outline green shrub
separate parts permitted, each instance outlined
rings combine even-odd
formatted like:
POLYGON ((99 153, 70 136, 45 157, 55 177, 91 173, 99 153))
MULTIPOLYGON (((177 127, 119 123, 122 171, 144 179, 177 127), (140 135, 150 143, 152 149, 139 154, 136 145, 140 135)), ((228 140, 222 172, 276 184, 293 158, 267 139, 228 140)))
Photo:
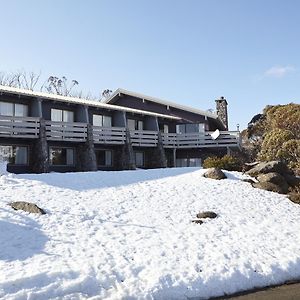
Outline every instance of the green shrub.
POLYGON ((258 156, 259 160, 266 161, 270 161, 280 159, 279 154, 280 149, 281 149, 283 144, 294 138, 294 136, 292 132, 288 130, 280 129, 273 129, 273 130, 269 132, 265 135, 261 146, 261 150, 258 156))
POLYGON ((211 156, 213 157, 208 157, 208 158, 204 160, 203 165, 204 168, 212 168, 214 167, 227 170, 230 171, 241 171, 242 167, 242 163, 240 162, 238 158, 228 155, 226 155, 222 157, 211 156))

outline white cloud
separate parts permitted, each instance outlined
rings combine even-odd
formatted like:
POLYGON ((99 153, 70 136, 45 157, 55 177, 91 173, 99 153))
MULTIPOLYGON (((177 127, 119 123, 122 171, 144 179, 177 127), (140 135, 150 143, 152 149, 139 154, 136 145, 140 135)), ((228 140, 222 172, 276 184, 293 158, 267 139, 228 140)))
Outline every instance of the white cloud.
POLYGON ((295 67, 291 66, 274 66, 269 69, 265 71, 264 76, 264 77, 281 78, 287 75, 287 74, 292 72, 296 70, 295 67))

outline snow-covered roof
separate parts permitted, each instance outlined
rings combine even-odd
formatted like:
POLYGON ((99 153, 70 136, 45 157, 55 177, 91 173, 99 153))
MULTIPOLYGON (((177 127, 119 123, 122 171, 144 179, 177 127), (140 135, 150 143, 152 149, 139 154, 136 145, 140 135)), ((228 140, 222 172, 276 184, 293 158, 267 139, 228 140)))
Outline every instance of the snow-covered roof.
POLYGON ((0 93, 3 92, 21 95, 26 96, 38 97, 38 98, 56 101, 60 101, 64 102, 84 105, 109 109, 113 110, 129 112, 139 114, 152 116, 165 118, 177 120, 180 120, 180 118, 173 116, 162 114, 141 110, 109 104, 102 102, 98 102, 96 101, 73 97, 68 96, 64 96, 53 94, 42 92, 33 91, 29 90, 0 85, 0 93))
POLYGON ((123 94, 142 99, 149 101, 158 103, 167 106, 176 108, 182 110, 209 117, 210 118, 217 119, 218 117, 217 115, 203 110, 192 108, 188 106, 183 105, 153 97, 149 96, 139 93, 129 91, 124 89, 118 88, 109 98, 104 101, 104 103, 109 103, 113 102, 114 98, 121 94, 123 94))

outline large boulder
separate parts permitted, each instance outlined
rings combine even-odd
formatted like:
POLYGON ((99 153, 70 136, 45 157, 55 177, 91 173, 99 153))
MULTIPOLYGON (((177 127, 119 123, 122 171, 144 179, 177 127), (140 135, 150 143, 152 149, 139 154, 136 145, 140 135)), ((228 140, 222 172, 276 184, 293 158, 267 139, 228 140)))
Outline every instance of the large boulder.
POLYGON ((284 177, 286 181, 289 186, 294 187, 299 186, 300 188, 300 177, 294 176, 295 175, 285 174, 284 177))
POLYGON ((289 169, 285 163, 281 161, 272 161, 268 162, 262 162, 258 164, 252 168, 248 171, 245 173, 247 174, 254 177, 260 174, 264 174, 272 172, 278 173, 282 175, 289 174, 293 174, 291 170, 289 170, 289 169))
POLYGON ((289 186, 284 177, 278 173, 272 172, 265 174, 260 174, 257 176, 257 180, 262 183, 263 182, 269 182, 274 184, 280 187, 282 192, 282 193, 286 194, 288 191, 289 186))
POLYGON ((254 186, 252 187, 261 189, 278 193, 282 194, 286 194, 286 191, 278 185, 275 184, 270 182, 258 182, 251 185, 254 186))
POLYGON ((29 213, 43 214, 47 214, 46 213, 43 209, 39 208, 36 204, 22 201, 18 201, 16 202, 12 202, 8 204, 15 210, 22 210, 29 213))
POLYGON ((214 179, 218 180, 222 179, 226 179, 227 178, 226 176, 221 169, 217 168, 211 168, 209 169, 205 172, 203 176, 206 178, 214 179))

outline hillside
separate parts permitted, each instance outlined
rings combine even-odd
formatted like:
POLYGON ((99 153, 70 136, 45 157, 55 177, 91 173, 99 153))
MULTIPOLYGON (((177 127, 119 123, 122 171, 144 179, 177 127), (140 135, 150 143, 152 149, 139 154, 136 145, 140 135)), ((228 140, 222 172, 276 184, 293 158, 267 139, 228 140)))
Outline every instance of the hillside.
POLYGON ((0 177, 1 190, 0 195, 0 299, 186 299, 192 297, 205 297, 218 296, 256 287, 280 283, 300 276, 300 206, 289 201, 285 196, 253 188, 248 183, 238 180, 247 176, 234 172, 226 172, 229 178, 221 181, 203 178, 203 170, 192 168, 178 168, 134 171, 28 175, 5 175, 0 177), (47 214, 40 216, 12 210, 7 204, 12 201, 25 201, 34 202, 46 210, 47 214), (218 214, 218 218, 206 220, 202 225, 191 223, 199 211, 211 210, 218 214))

